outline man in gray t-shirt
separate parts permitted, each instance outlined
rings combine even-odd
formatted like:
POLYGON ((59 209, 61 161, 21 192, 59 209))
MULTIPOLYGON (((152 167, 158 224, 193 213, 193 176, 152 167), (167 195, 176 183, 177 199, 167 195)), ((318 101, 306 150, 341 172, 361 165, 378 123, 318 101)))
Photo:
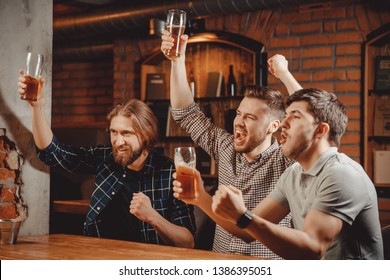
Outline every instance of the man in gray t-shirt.
POLYGON ((360 165, 345 155, 337 152, 337 148, 333 147, 325 151, 310 170, 305 172, 297 162, 285 171, 279 180, 274 191, 270 194, 270 198, 280 203, 291 210, 295 229, 304 230, 305 226, 305 218, 311 209, 316 209, 340 219, 344 224, 340 232, 334 239, 322 258, 327 259, 374 259, 383 258, 382 254, 378 254, 382 251, 381 242, 381 235, 379 222, 376 191, 372 183, 360 165))
POLYGON ((286 116, 281 125, 282 129, 281 137, 282 151, 284 155, 297 161, 284 172, 278 181, 273 192, 256 206, 252 212, 245 207, 240 190, 229 186, 221 185, 213 198, 212 207, 215 214, 228 223, 235 224, 243 230, 234 230, 234 234, 248 242, 257 239, 277 254, 286 259, 383 259, 383 247, 375 188, 369 178, 360 165, 345 155, 338 152, 341 137, 345 131, 347 124, 346 108, 337 100, 335 95, 319 89, 301 89, 287 98, 286 116), (294 228, 282 228, 276 224, 287 212, 291 212, 294 228))

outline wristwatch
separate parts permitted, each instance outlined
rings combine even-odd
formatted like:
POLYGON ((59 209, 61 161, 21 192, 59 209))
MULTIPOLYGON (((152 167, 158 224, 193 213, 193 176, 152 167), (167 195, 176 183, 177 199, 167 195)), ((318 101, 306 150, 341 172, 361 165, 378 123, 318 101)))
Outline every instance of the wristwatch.
POLYGON ((251 211, 248 210, 238 218, 236 224, 239 228, 245 228, 249 225, 253 218, 253 215, 251 211))

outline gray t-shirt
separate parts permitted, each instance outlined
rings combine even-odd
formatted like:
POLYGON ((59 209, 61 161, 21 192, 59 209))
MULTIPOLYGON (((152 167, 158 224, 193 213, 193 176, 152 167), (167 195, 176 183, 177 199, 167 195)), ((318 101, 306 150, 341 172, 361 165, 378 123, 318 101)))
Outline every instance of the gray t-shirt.
POLYGON ((337 152, 337 148, 330 148, 322 155, 311 169, 305 173, 297 162, 283 173, 269 197, 279 202, 290 209, 294 226, 297 230, 303 230, 304 220, 309 210, 314 208, 339 218, 343 221, 343 228, 324 255, 322 259, 383 259, 383 247, 377 202, 376 191, 373 184, 361 166, 344 154, 337 152))

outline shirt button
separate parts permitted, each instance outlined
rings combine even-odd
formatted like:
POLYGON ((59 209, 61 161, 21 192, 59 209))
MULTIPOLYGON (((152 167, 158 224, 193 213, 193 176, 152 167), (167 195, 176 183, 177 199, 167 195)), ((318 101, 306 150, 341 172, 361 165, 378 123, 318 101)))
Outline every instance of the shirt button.
POLYGON ((97 210, 100 211, 100 207, 97 207, 97 210))
POLYGON ((112 192, 112 195, 115 195, 115 192, 112 192))
POLYGON ((126 174, 123 174, 123 177, 126 177, 126 174))

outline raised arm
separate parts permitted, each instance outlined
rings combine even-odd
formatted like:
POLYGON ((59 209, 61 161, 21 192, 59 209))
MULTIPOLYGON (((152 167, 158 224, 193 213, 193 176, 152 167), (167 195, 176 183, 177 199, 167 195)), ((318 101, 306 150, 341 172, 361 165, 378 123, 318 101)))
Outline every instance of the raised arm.
POLYGON ((296 91, 302 89, 302 87, 288 70, 288 62, 284 56, 279 54, 277 54, 268 59, 269 70, 271 74, 272 74, 277 78, 281 80, 282 82, 286 87, 290 96, 292 94, 296 91))
MULTIPOLYGON (((40 85, 38 94, 37 101, 28 101, 31 109, 32 109, 32 131, 34 140, 36 145, 39 149, 43 149, 47 147, 51 142, 53 137, 53 133, 47 121, 45 114, 44 105, 45 105, 43 93, 44 83, 44 79, 40 76, 40 85)), ((24 70, 20 70, 19 83, 18 81, 19 90, 20 95, 23 95, 27 86, 25 83, 24 70)))
MULTIPOLYGON (((187 74, 185 64, 185 52, 188 39, 188 35, 182 35, 180 45, 181 43, 181 52, 180 57, 174 57, 174 58, 167 56, 166 57, 171 60, 170 90, 170 100, 172 108, 183 108, 189 105, 194 102, 194 100, 187 78, 187 74)), ((170 33, 166 30, 162 30, 162 37, 161 51, 165 54, 166 51, 172 48, 174 39, 170 35, 170 33)))

